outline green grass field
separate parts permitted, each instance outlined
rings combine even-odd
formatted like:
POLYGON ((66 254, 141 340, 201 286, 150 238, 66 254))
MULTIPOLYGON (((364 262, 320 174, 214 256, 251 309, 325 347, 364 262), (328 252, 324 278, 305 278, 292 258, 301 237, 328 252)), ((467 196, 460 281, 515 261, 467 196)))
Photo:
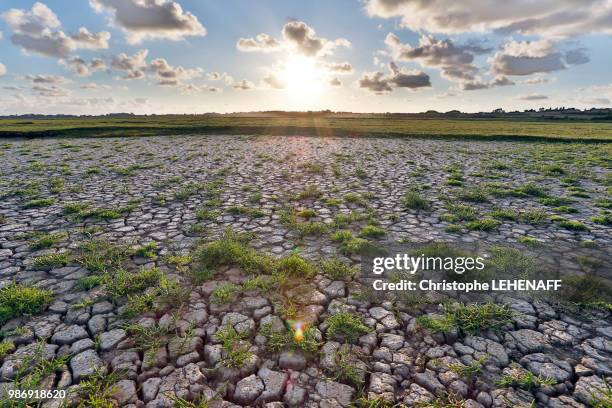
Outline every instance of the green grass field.
POLYGON ((101 117, 65 119, 0 119, 0 137, 83 136, 148 136, 155 135, 208 133, 279 135, 370 136, 442 137, 512 139, 516 140, 529 139, 541 140, 545 139, 575 141, 596 141, 603 142, 612 141, 612 123, 577 121, 551 121, 500 119, 424 119, 369 117, 355 118, 334 118, 312 117, 286 118, 199 116, 159 116, 153 117, 139 116, 128 118, 105 118, 101 117))

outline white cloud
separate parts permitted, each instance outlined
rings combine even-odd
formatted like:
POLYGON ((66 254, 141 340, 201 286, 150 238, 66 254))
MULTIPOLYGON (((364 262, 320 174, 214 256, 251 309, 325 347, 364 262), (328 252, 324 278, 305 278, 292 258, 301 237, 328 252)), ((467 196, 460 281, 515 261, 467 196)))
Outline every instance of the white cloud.
POLYGON ((335 87, 339 87, 342 86, 342 82, 337 78, 332 78, 330 81, 330 85, 335 87))
POLYGON ((469 82, 482 82, 478 76, 478 69, 473 63, 475 55, 487 53, 491 49, 476 45, 456 45, 451 39, 439 40, 430 35, 421 35, 418 46, 413 48, 410 44, 402 43, 397 35, 390 33, 385 37, 385 43, 388 47, 393 58, 400 61, 414 61, 427 68, 438 68, 441 72, 441 76, 451 81, 460 83, 469 82))
POLYGON ((180 87, 181 92, 185 94, 190 94, 197 93, 208 92, 212 93, 221 92, 221 88, 211 86, 203 85, 189 84, 185 84, 180 87))
POLYGON ((238 50, 245 52, 268 52, 277 51, 281 46, 280 42, 276 40, 269 35, 264 33, 261 33, 254 38, 240 38, 236 45, 238 50))
POLYGON ((99 84, 92 82, 84 84, 83 84, 79 87, 82 89, 97 89, 99 84))
POLYGON ((338 63, 336 62, 332 62, 330 63, 326 63, 322 64, 323 67, 329 71, 338 74, 349 74, 353 72, 353 65, 348 62, 342 62, 338 63))
POLYGON ((528 94, 526 95, 522 95, 517 97, 517 99, 527 101, 532 101, 545 100, 549 99, 549 97, 545 95, 541 94, 528 94))
POLYGON ((332 54, 333 49, 339 46, 350 47, 350 43, 348 40, 341 38, 332 41, 321 37, 317 37, 315 31, 305 23, 301 21, 292 21, 284 25, 282 32, 283 39, 288 43, 299 53, 306 56, 319 56, 332 54))
POLYGON ((59 58, 66 57, 74 50, 83 48, 92 49, 108 48, 108 41, 110 37, 110 33, 104 31, 97 33, 92 33, 82 26, 75 35, 66 35, 60 28, 61 22, 51 9, 37 1, 29 11, 21 9, 10 9, 1 15, 13 32, 11 42, 27 51, 45 56, 59 58))
POLYGON ((201 76, 203 70, 199 69, 187 69, 180 66, 172 67, 164 58, 159 58, 152 61, 149 65, 150 70, 155 73, 159 85, 170 86, 175 86, 182 85, 183 81, 193 79, 201 76))
POLYGON ((413 61, 419 63, 422 67, 439 69, 441 77, 450 81, 457 83, 459 88, 463 90, 473 90, 486 89, 496 86, 502 86, 513 85, 514 83, 501 74, 489 81, 482 79, 479 74, 479 68, 474 65, 475 56, 487 53, 492 49, 476 44, 457 45, 451 39, 440 40, 430 35, 421 35, 418 46, 414 47, 409 44, 402 43, 397 35, 390 33, 385 37, 385 43, 388 47, 391 55, 397 61, 413 61))
POLYGON ((548 83, 553 82, 554 78, 542 77, 536 77, 534 78, 529 78, 521 82, 521 83, 529 85, 533 85, 544 84, 548 83))
POLYGON ((410 71, 399 68, 395 63, 391 62, 389 68, 390 73, 386 74, 382 72, 366 73, 358 80, 358 86, 380 95, 392 92, 396 88, 401 88, 416 89, 420 88, 431 87, 430 76, 421 71, 410 71))
POLYGON ((361 88, 367 89, 377 94, 383 94, 392 92, 393 89, 390 84, 388 77, 382 72, 378 71, 373 73, 365 73, 362 77, 358 82, 358 86, 361 88))
POLYGON ((234 88, 240 90, 250 90, 255 88, 255 86, 252 82, 243 79, 243 80, 240 81, 232 85, 233 87, 234 88))
POLYGON ((27 75, 23 78, 36 84, 61 84, 71 82, 68 79, 60 75, 47 75, 40 74, 36 75, 27 75))
POLYGON ((19 32, 24 34, 39 35, 47 30, 60 27, 61 24, 57 16, 44 3, 36 2, 30 11, 28 11, 21 9, 10 9, 2 14, 2 17, 13 31, 19 32))
POLYGON ((502 49, 489 59, 491 67, 491 72, 497 75, 512 75, 521 76, 530 75, 538 73, 548 73, 566 69, 569 65, 584 64, 590 60, 582 48, 568 51, 564 53, 556 50, 554 44, 547 40, 540 41, 511 41, 503 45, 502 49))
POLYGON ((501 2, 497 0, 467 0, 463 1, 447 0, 426 1, 418 0, 366 0, 366 10, 370 16, 386 18, 400 17, 401 25, 414 31, 451 34, 467 32, 480 32, 495 31, 552 37, 564 37, 592 33, 612 34, 612 3, 607 0, 506 0, 501 2))
POLYGON ((285 88, 285 86, 283 82, 273 74, 271 73, 263 77, 262 81, 264 85, 272 89, 281 89, 285 88))
POLYGON ((147 39, 158 38, 174 40, 179 40, 189 36, 204 36, 207 32, 196 16, 190 12, 184 11, 178 2, 169 0, 90 0, 90 5, 98 12, 109 11, 112 17, 112 23, 125 31, 128 42, 135 44, 147 39))
POLYGON ((76 34, 71 35, 72 40, 75 48, 84 49, 105 49, 109 47, 108 42, 111 36, 109 32, 104 31, 97 33, 92 33, 88 31, 85 27, 81 27, 76 34))
POLYGON ((40 96, 49 97, 55 98, 68 96, 71 94, 69 90, 65 88, 55 85, 35 85, 30 89, 35 93, 40 96))
POLYGON ((261 33, 254 38, 240 38, 236 45, 238 50, 246 52, 268 52, 277 51, 285 49, 295 53, 310 57, 319 57, 332 54, 334 49, 338 47, 350 47, 351 43, 347 40, 342 38, 331 40, 321 37, 316 36, 315 30, 302 21, 290 21, 284 25, 281 31, 282 40, 277 40, 265 33, 261 33))
POLYGON ((71 58, 65 59, 60 60, 60 64, 73 71, 78 75, 83 77, 88 76, 97 71, 103 70, 107 68, 106 63, 101 59, 97 58, 93 58, 89 63, 80 57, 76 56, 71 58))
POLYGON ((4 76, 5 75, 7 71, 5 65, 1 63, 0 64, 0 76, 4 76))
POLYGON ((140 79, 145 77, 145 70, 147 65, 146 60, 148 53, 148 49, 142 49, 131 56, 129 56, 125 53, 123 53, 113 56, 111 66, 114 70, 123 71, 126 73, 123 79, 140 79))
POLYGON ((219 81, 223 80, 226 85, 232 85, 234 81, 233 80, 233 79, 228 73, 224 72, 223 73, 217 72, 210 72, 206 74, 206 76, 207 80, 212 81, 219 81))
POLYGON ((460 89, 467 91, 486 89, 498 86, 505 86, 516 85, 513 81, 504 76, 498 76, 492 80, 488 81, 483 80, 478 77, 472 80, 464 81, 459 83, 460 89))

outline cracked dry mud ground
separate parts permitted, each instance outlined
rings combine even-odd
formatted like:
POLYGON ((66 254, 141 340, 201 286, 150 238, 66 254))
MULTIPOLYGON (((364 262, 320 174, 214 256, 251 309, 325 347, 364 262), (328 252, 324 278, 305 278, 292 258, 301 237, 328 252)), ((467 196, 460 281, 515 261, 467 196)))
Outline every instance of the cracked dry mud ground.
MULTIPOLYGON (((467 333, 453 329, 441 334, 422 327, 416 317, 443 313, 441 296, 423 302, 407 296, 373 294, 359 274, 329 278, 319 263, 332 258, 359 267, 361 246, 440 241, 485 247, 515 247, 510 257, 535 256, 555 275, 610 277, 610 146, 604 145, 445 141, 366 138, 184 136, 140 138, 12 140, 0 144, 0 286, 23 285, 52 291, 52 300, 38 313, 3 321, 0 400, 9 407, 8 390, 29 384, 36 389, 67 389, 69 405, 161 407, 182 406, 348 406, 385 407, 397 402, 410 406, 455 407, 610 407, 612 320, 609 309, 573 307, 547 298, 531 300, 510 292, 477 299, 493 301, 514 313, 499 329, 467 333), (282 285, 249 271, 247 262, 228 262, 205 269, 198 265, 198 248, 232 234, 238 246, 262 262, 283 257, 296 261, 298 271, 282 285), (287 321, 300 319, 310 322, 303 343, 292 342, 287 321), (346 332, 330 330, 332 316, 354 316, 358 323, 346 332), (532 374, 533 384, 500 384, 500 379, 528 379, 532 374), (300 275, 303 257, 315 274, 300 275), (342 242, 337 231, 350 230, 354 236, 342 242), (253 233, 246 245, 243 232, 253 233)), ((60 406, 64 401, 48 399, 41 406, 60 406)))

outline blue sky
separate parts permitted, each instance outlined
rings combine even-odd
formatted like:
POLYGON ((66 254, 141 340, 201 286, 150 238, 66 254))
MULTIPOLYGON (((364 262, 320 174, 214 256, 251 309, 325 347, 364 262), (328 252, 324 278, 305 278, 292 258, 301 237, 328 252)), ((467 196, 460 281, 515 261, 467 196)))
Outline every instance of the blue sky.
POLYGON ((501 107, 509 110, 554 106, 611 107, 612 81, 609 71, 612 61, 612 3, 607 0, 507 0, 502 4, 492 0, 457 2, 446 0, 425 3, 415 0, 256 1, 236 0, 73 0, 24 1, 4 0, 0 8, 0 114, 27 113, 69 113, 92 114, 125 111, 140 113, 222 112, 279 109, 292 110, 325 109, 365 112, 447 110, 481 111, 501 107))

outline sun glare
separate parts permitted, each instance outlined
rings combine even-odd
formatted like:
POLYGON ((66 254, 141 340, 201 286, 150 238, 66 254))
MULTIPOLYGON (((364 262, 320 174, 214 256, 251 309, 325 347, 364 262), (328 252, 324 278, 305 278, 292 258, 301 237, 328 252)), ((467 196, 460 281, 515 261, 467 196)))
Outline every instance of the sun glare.
POLYGON ((281 68, 280 79, 291 97, 309 99, 317 98, 322 92, 325 79, 323 70, 318 67, 316 61, 312 58, 300 56, 293 56, 285 62, 281 68))

